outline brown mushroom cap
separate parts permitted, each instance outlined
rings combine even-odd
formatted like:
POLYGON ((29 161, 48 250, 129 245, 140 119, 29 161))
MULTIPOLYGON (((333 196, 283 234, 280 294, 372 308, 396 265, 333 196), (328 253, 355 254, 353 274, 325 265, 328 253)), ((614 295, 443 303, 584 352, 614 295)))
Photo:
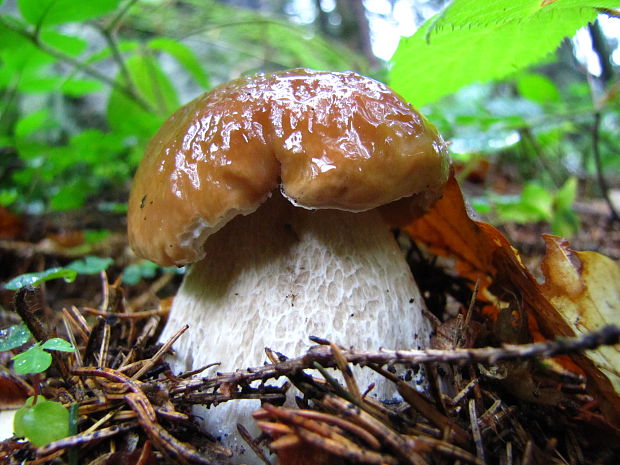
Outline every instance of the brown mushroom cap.
POLYGON ((449 163, 445 145, 433 126, 385 85, 352 72, 326 72, 297 69, 276 73, 242 78, 218 87, 183 106, 168 119, 152 139, 135 176, 129 201, 128 228, 130 245, 137 254, 163 265, 181 265, 195 262, 204 256, 203 245, 206 238, 238 214, 248 214, 256 210, 278 185, 289 200, 300 207, 365 211, 414 194, 426 199, 438 197, 448 175, 449 163))

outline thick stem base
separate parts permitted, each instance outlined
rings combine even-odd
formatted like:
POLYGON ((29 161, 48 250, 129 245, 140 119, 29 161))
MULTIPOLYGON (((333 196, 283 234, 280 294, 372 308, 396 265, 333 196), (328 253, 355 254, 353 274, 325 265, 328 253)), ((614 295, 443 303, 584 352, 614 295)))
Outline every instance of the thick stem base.
MULTIPOLYGON (((170 319, 161 338, 165 340, 183 325, 189 323, 191 328, 175 345, 178 356, 172 367, 179 371, 189 370, 215 362, 221 362, 216 371, 226 371, 260 365, 266 360, 263 348, 267 346, 290 357, 302 355, 311 344, 308 337, 313 335, 325 338, 343 346, 363 349, 392 348, 418 348, 426 346, 431 329, 422 314, 424 304, 408 266, 390 231, 377 212, 353 213, 330 210, 312 211, 295 207, 277 194, 252 215, 236 218, 206 241, 206 258, 191 267, 174 302, 170 319)), ((259 407, 258 401, 227 402, 236 412, 227 411, 225 420, 212 409, 201 412, 207 430, 214 434, 236 431, 235 423, 251 424, 250 412, 259 407)), ((355 374, 362 391, 379 376, 369 369, 355 374)), ((389 398, 394 394, 392 386, 380 382, 371 393, 381 399, 389 398)))

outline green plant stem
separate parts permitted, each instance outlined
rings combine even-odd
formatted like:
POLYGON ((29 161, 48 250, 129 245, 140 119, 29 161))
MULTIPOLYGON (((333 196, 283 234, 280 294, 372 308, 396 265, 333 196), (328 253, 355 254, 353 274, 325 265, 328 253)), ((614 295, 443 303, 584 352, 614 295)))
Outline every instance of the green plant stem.
POLYGON ((97 79, 129 97, 137 103, 147 111, 152 112, 155 111, 148 102, 138 94, 131 89, 128 85, 124 85, 100 72, 96 69, 83 62, 61 52, 41 42, 37 34, 33 33, 4 20, 0 15, 0 24, 14 32, 21 35, 30 41, 43 52, 57 59, 73 66, 84 73, 89 75, 97 79))
MULTIPOLYGON (((15 295, 13 304, 16 312, 21 318, 34 338, 38 342, 46 342, 50 337, 50 333, 37 314, 40 310, 41 306, 38 288, 34 288, 31 286, 26 286, 19 289, 15 295)), ((67 381, 70 377, 69 371, 64 361, 59 354, 54 351, 52 354, 52 360, 64 379, 67 381)), ((35 389, 35 395, 39 393, 35 389)))
MULTIPOLYGON (((69 436, 74 436, 78 434, 78 421, 79 405, 77 402, 73 402, 69 409, 69 436)), ((68 449, 68 459, 69 465, 78 465, 78 450, 75 446, 68 449)))
POLYGON ((112 53, 113 60, 114 60, 118 67, 126 87, 129 89, 132 95, 139 95, 134 83, 126 66, 125 61, 122 56, 119 49, 113 32, 108 28, 102 28, 100 31, 112 53))
POLYGON ((140 0, 129 0, 123 7, 114 18, 113 18, 105 29, 106 31, 111 32, 115 32, 119 24, 123 18, 132 6, 140 0))
POLYGON ((545 156, 542 149, 539 145, 536 139, 532 134, 531 125, 530 127, 521 128, 520 132, 522 139, 527 140, 533 151, 540 165, 548 174, 555 187, 558 188, 562 185, 562 181, 558 177, 555 170, 550 167, 545 156))
POLYGON ((131 89, 132 93, 139 95, 136 87, 118 47, 116 39, 116 32, 120 23, 129 10, 138 0, 131 0, 125 4, 121 10, 113 18, 106 27, 99 29, 112 53, 113 58, 118 67, 126 85, 131 89))
POLYGON ((171 109, 167 108, 166 102, 163 91, 158 78, 156 68, 152 59, 151 53, 145 50, 145 57, 150 59, 146 59, 146 66, 149 72, 149 77, 151 81, 154 91, 156 101, 160 112, 163 112, 163 114, 168 114, 171 109))

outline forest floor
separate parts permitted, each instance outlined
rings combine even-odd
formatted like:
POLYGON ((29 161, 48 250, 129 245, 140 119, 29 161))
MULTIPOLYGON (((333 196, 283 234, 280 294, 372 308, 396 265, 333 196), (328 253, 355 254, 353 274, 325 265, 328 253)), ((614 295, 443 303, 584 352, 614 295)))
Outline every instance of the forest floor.
MULTIPOLYGON (((191 421, 191 405, 247 397, 261 398, 265 404, 254 416, 262 422, 263 437, 248 439, 248 445, 269 460, 265 445, 276 451, 282 464, 315 463, 412 463, 532 464, 537 463, 614 463, 620 453, 617 425, 601 413, 587 389, 588 379, 557 364, 538 362, 552 353, 579 353, 593 344, 615 342, 617 334, 597 334, 594 340, 575 339, 566 346, 523 344, 512 352, 498 344, 491 325, 479 314, 465 318, 466 310, 477 308, 471 285, 459 280, 454 270, 438 269, 432 293, 451 288, 440 301, 452 300, 461 316, 442 314, 434 355, 415 353, 384 360, 380 352, 361 354, 319 341, 317 350, 287 361, 271 352, 269 365, 232 374, 211 375, 200 384, 167 370, 157 338, 181 276, 161 272, 134 285, 122 285, 118 280, 124 268, 134 260, 127 248, 122 216, 92 219, 71 215, 22 218, 0 211, 0 280, 4 282, 19 274, 61 266, 84 255, 110 256, 116 260, 102 276, 79 276, 72 285, 59 280, 47 282, 37 291, 1 291, 0 328, 15 324, 20 320, 11 310, 21 298, 26 313, 43 320, 48 333, 68 338, 79 348, 79 356, 57 357, 51 369, 40 376, 17 377, 11 370, 10 352, 0 353, 4 385, 0 408, 18 405, 36 392, 67 404, 78 403, 79 435, 37 449, 24 440, 12 439, 0 443, 0 463, 140 464, 163 463, 226 463, 228 452, 214 438, 199 431, 191 421), (346 364, 361 362, 396 384, 404 400, 400 405, 384 405, 363 397, 347 372, 346 364), (304 394, 297 409, 277 407, 284 397, 283 388, 268 386, 275 374, 284 376, 304 394), (316 363, 343 372, 344 386, 313 376, 300 377, 300 372, 316 363), (423 396, 405 382, 411 367, 424 364, 431 382, 423 396), (83 229, 104 228, 114 231, 103 243, 83 248, 83 229), (489 353, 481 348, 496 345, 489 353), (259 387, 252 380, 263 380, 259 387)), ((605 203, 594 201, 576 204, 582 227, 570 243, 577 250, 597 250, 620 264, 620 226, 610 223, 605 203)), ((500 228, 536 278, 546 248, 540 235, 549 229, 544 223, 526 225, 506 224, 500 228)))

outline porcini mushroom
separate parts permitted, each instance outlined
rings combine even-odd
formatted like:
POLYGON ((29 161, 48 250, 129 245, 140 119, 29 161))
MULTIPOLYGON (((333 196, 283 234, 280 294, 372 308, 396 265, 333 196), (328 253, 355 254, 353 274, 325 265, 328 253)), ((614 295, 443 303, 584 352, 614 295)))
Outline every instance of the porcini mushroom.
MULTIPOLYGON (((219 87, 183 106, 166 121, 150 143, 135 176, 129 202, 128 225, 130 245, 137 254, 162 265, 191 265, 173 303, 163 340, 188 322, 190 329, 176 344, 176 369, 188 370, 220 361, 219 372, 263 364, 265 345, 291 356, 300 355, 309 344, 308 336, 315 335, 358 349, 407 348, 426 345, 431 328, 422 314, 423 302, 404 257, 376 207, 409 197, 409 208, 422 210, 440 196, 449 172, 448 150, 435 129, 407 103, 381 83, 351 72, 324 72, 300 69, 242 78, 219 87)), ((226 420, 208 410, 202 414, 212 433, 234 431, 239 418, 227 411, 226 420)), ((379 386, 372 392, 381 397, 392 395, 379 386)), ((372 378, 358 379, 363 390, 372 378)), ((247 414, 259 404, 239 408, 247 414)))

